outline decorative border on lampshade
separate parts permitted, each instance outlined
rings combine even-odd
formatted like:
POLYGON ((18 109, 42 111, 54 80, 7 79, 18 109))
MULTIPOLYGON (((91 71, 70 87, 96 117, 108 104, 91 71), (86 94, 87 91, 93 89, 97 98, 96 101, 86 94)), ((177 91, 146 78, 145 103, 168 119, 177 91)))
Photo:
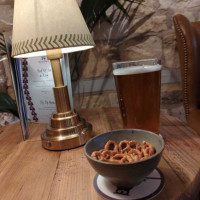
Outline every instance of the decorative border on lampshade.
POLYGON ((5 47, 5 41, 3 33, 0 33, 0 44, 3 44, 5 47))
POLYGON ((15 56, 21 54, 29 53, 37 51, 48 50, 46 49, 64 48, 68 47, 81 46, 90 45, 94 46, 95 44, 91 35, 89 34, 60 34, 62 35, 49 36, 37 38, 19 42, 12 45, 12 56, 15 56))
POLYGON ((3 48, 0 48, 0 56, 2 54, 6 54, 7 53, 6 50, 6 45, 4 35, 3 33, 0 33, 0 46, 3 48))

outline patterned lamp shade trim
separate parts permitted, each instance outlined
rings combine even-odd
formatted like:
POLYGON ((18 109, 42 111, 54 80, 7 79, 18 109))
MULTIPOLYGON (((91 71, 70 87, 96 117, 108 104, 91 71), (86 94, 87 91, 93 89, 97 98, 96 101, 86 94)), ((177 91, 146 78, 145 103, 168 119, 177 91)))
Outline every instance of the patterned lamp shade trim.
POLYGON ((12 49, 12 56, 16 56, 22 54, 30 53, 40 51, 51 49, 63 48, 81 46, 95 46, 95 44, 91 35, 89 34, 60 34, 62 35, 49 36, 37 38, 19 42, 18 43, 14 43, 12 49))
POLYGON ((2 46, 5 47, 5 41, 3 33, 0 33, 0 45, 4 45, 2 46))
POLYGON ((0 56, 3 56, 7 54, 6 47, 5 39, 3 33, 0 33, 0 56))

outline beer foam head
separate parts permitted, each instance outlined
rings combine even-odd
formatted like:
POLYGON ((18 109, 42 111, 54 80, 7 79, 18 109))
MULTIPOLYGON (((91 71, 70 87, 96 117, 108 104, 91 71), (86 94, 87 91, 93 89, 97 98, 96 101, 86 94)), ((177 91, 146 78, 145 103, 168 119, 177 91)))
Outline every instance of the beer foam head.
POLYGON ((133 66, 122 68, 114 69, 113 71, 113 75, 123 75, 138 74, 146 73, 151 72, 157 71, 161 70, 161 65, 157 64, 158 65, 151 65, 137 66, 133 66))

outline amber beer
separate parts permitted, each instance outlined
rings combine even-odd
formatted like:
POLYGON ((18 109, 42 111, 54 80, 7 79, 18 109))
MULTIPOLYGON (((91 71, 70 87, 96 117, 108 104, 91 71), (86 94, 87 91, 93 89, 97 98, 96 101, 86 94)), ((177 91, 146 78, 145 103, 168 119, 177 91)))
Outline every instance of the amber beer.
POLYGON ((158 65, 146 66, 137 66, 122 68, 114 69, 113 73, 115 80, 118 98, 121 114, 123 121, 124 128, 130 128, 143 129, 158 133, 159 129, 160 107, 160 101, 161 79, 161 65, 157 64, 158 65))

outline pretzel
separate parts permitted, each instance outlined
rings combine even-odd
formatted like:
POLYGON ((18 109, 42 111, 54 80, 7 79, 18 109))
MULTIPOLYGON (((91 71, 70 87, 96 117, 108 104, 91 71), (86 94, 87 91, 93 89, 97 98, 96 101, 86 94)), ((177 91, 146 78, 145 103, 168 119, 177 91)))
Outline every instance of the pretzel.
POLYGON ((141 159, 142 157, 142 153, 137 149, 131 149, 128 154, 130 155, 133 160, 133 161, 137 161, 141 159))
POLYGON ((112 157, 111 157, 110 161, 114 163, 124 163, 125 162, 127 158, 126 159, 126 155, 122 154, 116 154, 112 157))
POLYGON ((134 160, 130 155, 126 155, 126 158, 128 162, 133 162, 134 160))
POLYGON ((93 153, 92 151, 91 157, 96 158, 98 160, 102 159, 101 158, 101 152, 99 151, 94 151, 93 153))
POLYGON ((124 140, 120 142, 119 145, 119 152, 122 153, 128 153, 131 149, 129 141, 125 140, 124 140))
POLYGON ((129 142, 129 144, 131 148, 132 149, 136 149, 140 146, 138 142, 135 140, 133 140, 129 142))
POLYGON ((108 160, 116 154, 118 153, 113 151, 107 150, 103 150, 101 154, 105 159, 109 159, 108 160))
POLYGON ((154 154, 154 148, 151 144, 144 141, 143 143, 142 150, 143 148, 142 152, 144 153, 144 157, 148 157, 154 154))
POLYGON ((151 156, 155 153, 155 150, 153 146, 149 143, 145 141, 143 141, 143 145, 141 145, 135 140, 130 141, 126 140, 120 141, 119 146, 115 141, 109 140, 104 146, 104 148, 99 150, 100 151, 94 151, 91 155, 92 158, 102 161, 114 163, 128 163, 135 162, 141 160, 143 160, 151 156))
POLYGON ((116 142, 111 140, 110 140, 105 144, 104 148, 105 150, 109 150, 113 151, 118 152, 118 146, 116 142))

